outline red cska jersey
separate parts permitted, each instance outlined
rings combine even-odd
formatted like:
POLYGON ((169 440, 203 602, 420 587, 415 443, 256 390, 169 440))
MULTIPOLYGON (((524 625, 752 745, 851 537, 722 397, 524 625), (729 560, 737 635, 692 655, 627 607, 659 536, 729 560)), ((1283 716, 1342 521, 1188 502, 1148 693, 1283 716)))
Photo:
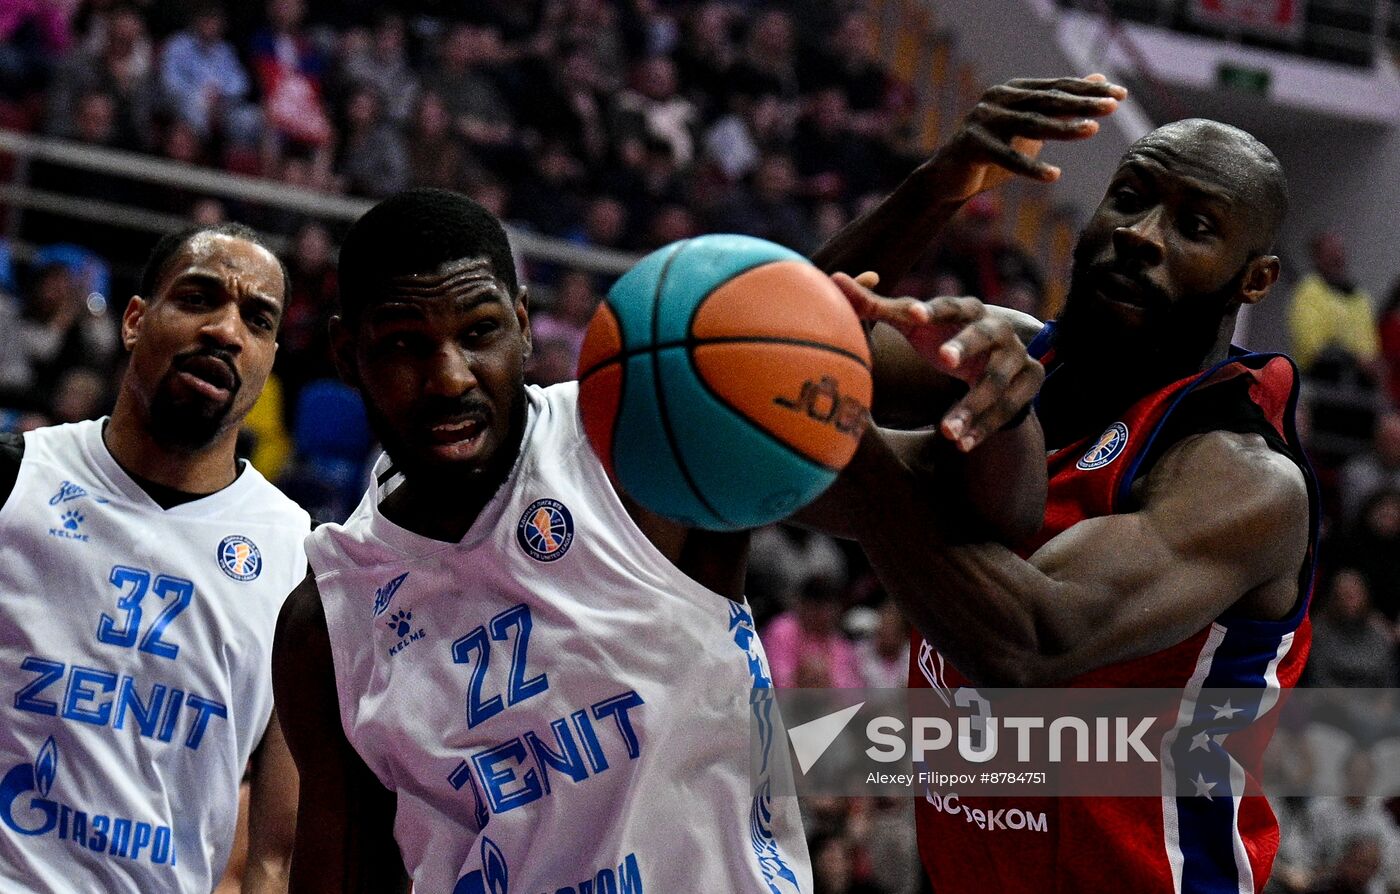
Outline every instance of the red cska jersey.
MULTIPOLYGON (((1282 690, 1296 685, 1310 647, 1311 629, 1307 614, 1317 537, 1317 488, 1293 425, 1298 388, 1296 369, 1286 356, 1235 352, 1220 365, 1146 395, 1100 435, 1054 450, 1048 457, 1049 488, 1044 526, 1020 552, 1025 557, 1080 520, 1135 510, 1130 488, 1170 446, 1190 435, 1215 430, 1257 433, 1304 469, 1313 510, 1308 558, 1300 574, 1298 607, 1291 617, 1273 622, 1243 618, 1228 611, 1189 639, 1156 653, 1094 670, 1059 686, 1181 689, 1178 730, 1207 716, 1196 698, 1203 688, 1246 688, 1258 695, 1232 722, 1231 739, 1257 738, 1260 751, 1278 722, 1275 707, 1282 690)), ((930 794, 915 801, 921 858, 936 894, 1039 894, 1108 891, 1244 894, 1263 891, 1279 843, 1278 823, 1263 796, 1178 798, 1171 770, 1173 733, 1168 732, 1161 750, 1164 784, 1162 797, 957 797, 955 793, 930 794), (1015 824, 989 820, 1013 815, 1015 824)), ((916 633, 911 654, 910 686, 951 691, 969 683, 916 633)), ((1057 363, 1045 351, 1051 326, 1030 347, 1053 375, 1057 363)))

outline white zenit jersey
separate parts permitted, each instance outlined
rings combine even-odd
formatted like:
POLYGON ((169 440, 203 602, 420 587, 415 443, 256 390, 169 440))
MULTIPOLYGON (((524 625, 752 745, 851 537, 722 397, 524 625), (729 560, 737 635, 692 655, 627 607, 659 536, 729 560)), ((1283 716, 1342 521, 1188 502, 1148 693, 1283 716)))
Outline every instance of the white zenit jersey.
POLYGON ((118 465, 102 442, 100 421, 30 431, 15 488, 0 513, 0 676, 6 691, 0 702, 0 890, 59 892, 209 892, 224 870, 234 836, 240 778, 269 721, 272 705, 270 658, 275 623, 282 601, 306 573, 303 544, 310 518, 247 464, 228 488, 164 511, 118 465))
POLYGON ((635 526, 583 436, 577 416, 577 385, 528 389, 528 419, 523 449, 509 478, 459 544, 445 544, 407 532, 381 515, 379 502, 402 478, 372 489, 344 526, 321 526, 308 541, 308 554, 325 609, 344 729, 353 746, 384 785, 397 794, 395 836, 418 891, 460 894, 622 894, 790 894, 811 891, 811 872, 795 798, 771 798, 768 785, 777 773, 790 774, 764 658, 748 609, 695 583, 668 562, 635 526))

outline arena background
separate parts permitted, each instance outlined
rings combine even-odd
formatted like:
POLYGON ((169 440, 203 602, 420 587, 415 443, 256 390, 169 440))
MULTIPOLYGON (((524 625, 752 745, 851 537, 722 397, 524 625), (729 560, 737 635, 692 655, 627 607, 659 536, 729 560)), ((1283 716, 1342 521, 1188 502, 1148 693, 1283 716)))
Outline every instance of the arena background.
MULTIPOLYGON (((1286 276, 1267 303, 1242 322, 1240 340, 1254 349, 1296 349, 1307 373, 1308 442, 1327 491, 1326 551, 1314 609, 1316 633, 1309 684, 1393 688, 1400 624, 1400 298, 1394 185, 1400 180, 1400 79, 1393 56, 1400 6, 1391 0, 815 0, 789 3, 567 0, 435 2, 0 0, 0 429, 14 431, 106 413, 121 369, 115 322, 158 235, 197 221, 241 220, 268 234, 293 276, 274 380, 250 420, 243 445, 257 467, 322 519, 341 519, 358 499, 373 446, 357 397, 333 379, 324 330, 336 298, 336 240, 374 199, 413 184, 460 188, 506 219, 535 301, 533 382, 567 379, 597 297, 638 253, 702 231, 746 232, 810 251, 892 186, 944 137, 987 85, 1012 76, 1105 73, 1134 93, 1091 143, 1049 147, 1047 157, 1067 172, 1054 187, 1025 183, 972 203, 898 291, 918 295, 966 293, 1052 317, 1062 300, 1075 231, 1098 200, 1117 158, 1132 140, 1163 122, 1199 114, 1247 127, 1275 150, 1288 174, 1294 202, 1281 247, 1286 276)), ((780 686, 898 686, 905 676, 907 635, 858 555, 844 545, 780 527, 757 536, 749 588, 780 686)), ((1274 754, 1302 775, 1359 780, 1376 798, 1280 800, 1284 837, 1272 887, 1281 892, 1400 890, 1400 756, 1400 738, 1383 726, 1360 736, 1307 717, 1285 719, 1274 754)), ((821 892, 919 892, 909 802, 815 798, 804 805, 821 892)))

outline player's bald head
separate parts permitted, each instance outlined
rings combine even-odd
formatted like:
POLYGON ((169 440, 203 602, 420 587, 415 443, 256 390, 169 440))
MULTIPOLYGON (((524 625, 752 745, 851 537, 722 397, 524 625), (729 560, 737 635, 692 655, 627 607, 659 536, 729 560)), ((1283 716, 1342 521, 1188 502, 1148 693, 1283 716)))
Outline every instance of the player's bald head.
POLYGON ((1269 148, 1251 134, 1239 128, 1209 119, 1192 118, 1173 122, 1158 128, 1136 141, 1125 153, 1122 163, 1127 164, 1137 159, 1151 160, 1172 171, 1233 194, 1235 213, 1247 216, 1251 237, 1250 251, 1264 254, 1271 250, 1288 205, 1287 184, 1281 164, 1269 148))

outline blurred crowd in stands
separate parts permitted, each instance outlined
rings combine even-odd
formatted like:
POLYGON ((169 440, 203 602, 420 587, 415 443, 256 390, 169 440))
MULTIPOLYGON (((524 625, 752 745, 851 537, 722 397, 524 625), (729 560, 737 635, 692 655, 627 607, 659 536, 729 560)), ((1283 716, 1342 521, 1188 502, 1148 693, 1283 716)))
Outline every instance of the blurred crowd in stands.
MULTIPOLYGON (((589 247, 639 252, 706 231, 745 232, 809 252, 912 168, 910 90, 882 65, 873 22, 862 4, 840 0, 777 4, 640 0, 484 0, 468 3, 267 0, 266 4, 173 0, 3 1, 0 11, 0 126, 52 135, 92 147, 133 151, 334 194, 376 199, 415 184, 463 189, 515 227, 589 247)), ((361 424, 328 426, 305 415, 349 409, 323 380, 334 379, 324 330, 336 296, 335 245, 342 226, 263 205, 245 204, 39 159, 22 172, 29 187, 211 223, 231 217, 284 240, 293 281, 273 385, 255 424, 255 460, 332 518, 354 505, 353 476, 338 475, 329 489, 311 478, 332 458, 339 469, 368 446, 361 424), (309 455, 301 431, 323 437, 309 455), (342 440, 322 436, 327 429, 352 431, 342 440)), ((0 404, 19 414, 9 426, 87 416, 109 398, 117 356, 113 323, 156 234, 116 223, 74 220, 33 207, 10 219, 9 235, 43 250, 15 264, 0 256, 0 322, 20 336, 0 361, 0 404)), ((552 265, 536 264, 524 271, 537 310, 535 380, 569 379, 587 321, 607 281, 552 265)))
MULTIPOLYGON (((912 133, 912 90, 883 64, 871 11, 854 0, 683 2, 676 0, 485 0, 465 4, 270 0, 264 5, 180 0, 0 0, 0 126, 270 179, 291 186, 375 199, 414 184, 463 189, 515 227, 590 247, 639 252, 706 231, 745 232, 810 252, 917 164, 912 133)), ((1379 309, 1354 285, 1341 239, 1324 232, 1313 241, 1313 270, 1271 300, 1289 304, 1292 350, 1307 374, 1305 433, 1324 486, 1325 549, 1314 608, 1315 640, 1307 681, 1317 686, 1393 688, 1400 635, 1400 287, 1379 309)), ((290 288, 274 377, 248 422, 244 450, 263 472, 322 519, 342 519, 359 499, 373 443, 358 397, 335 379, 325 327, 335 305, 337 223, 37 162, 25 173, 31 185, 207 222, 236 219, 285 239, 290 288)), ((107 411, 122 362, 115 323, 156 234, 113 224, 81 223, 31 209, 0 245, 0 431, 91 418, 107 411)), ((908 674, 909 631, 854 548, 781 525, 755 535, 749 591, 779 687, 898 687, 908 674)), ((1400 892, 1400 826, 1379 799, 1280 800, 1286 832, 1275 885, 1277 891, 1400 892)), ((919 892, 909 800, 811 799, 805 804, 820 894, 919 892)), ((914 294, 970 294, 1044 317, 1043 276, 1031 256, 1007 236, 996 198, 978 197, 899 289, 914 294)), ((608 281, 583 271, 536 263, 522 271, 534 297, 532 382, 571 379, 585 327, 608 281)), ((1341 752, 1335 771, 1364 778, 1393 750, 1395 728, 1344 729, 1299 721, 1280 732, 1302 762, 1341 752)))

